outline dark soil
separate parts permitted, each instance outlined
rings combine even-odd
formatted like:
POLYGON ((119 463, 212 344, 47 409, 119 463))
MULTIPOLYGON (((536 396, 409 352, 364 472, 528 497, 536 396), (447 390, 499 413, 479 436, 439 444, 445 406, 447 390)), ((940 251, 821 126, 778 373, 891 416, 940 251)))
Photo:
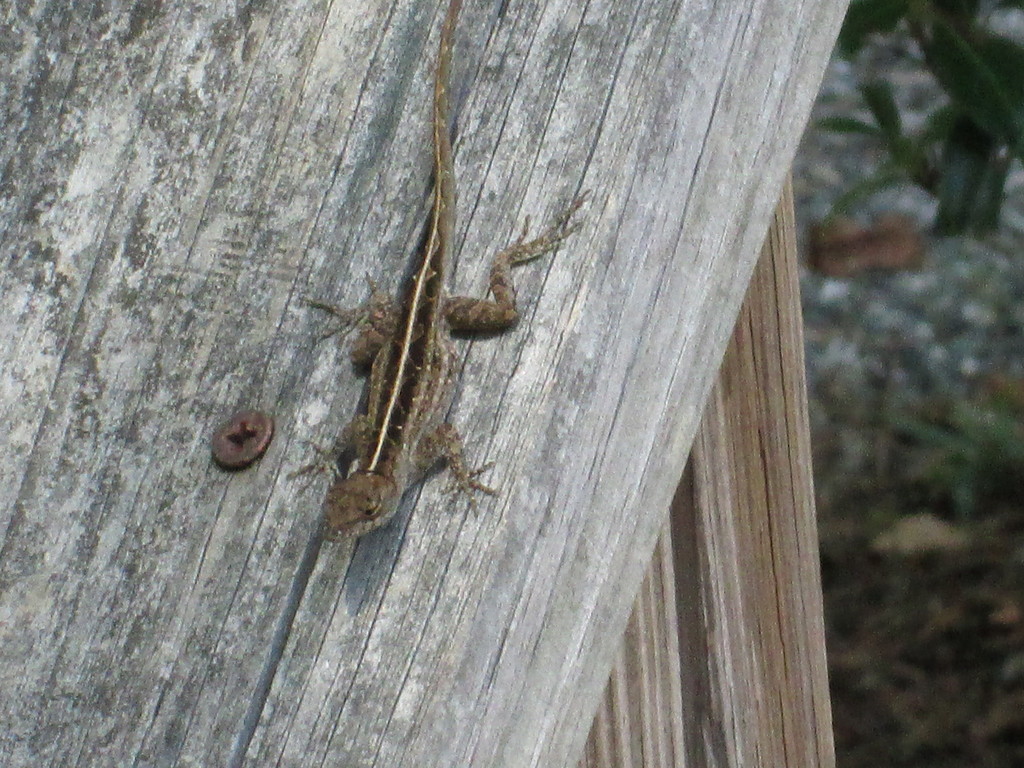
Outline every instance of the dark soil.
POLYGON ((822 559, 831 690, 838 766, 845 768, 888 766, 1024 766, 1024 555, 1020 544, 1024 530, 1024 511, 1007 508, 992 513, 986 523, 970 527, 969 543, 960 551, 907 555, 876 554, 865 531, 834 532, 850 526, 823 516, 822 559))

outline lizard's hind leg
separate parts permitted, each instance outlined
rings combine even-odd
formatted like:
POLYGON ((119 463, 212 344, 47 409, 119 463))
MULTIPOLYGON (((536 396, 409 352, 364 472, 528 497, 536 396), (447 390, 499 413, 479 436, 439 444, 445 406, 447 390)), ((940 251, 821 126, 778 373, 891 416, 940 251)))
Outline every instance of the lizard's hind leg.
POLYGON ((511 275, 511 267, 529 262, 553 250, 562 242, 578 230, 582 223, 571 221, 574 215, 587 199, 588 192, 579 196, 538 236, 530 240, 526 240, 529 227, 529 218, 525 221, 523 229, 516 241, 495 255, 490 271, 489 290, 494 299, 480 299, 469 297, 451 297, 445 302, 444 311, 445 317, 452 331, 500 332, 512 326, 518 318, 515 290, 511 275))

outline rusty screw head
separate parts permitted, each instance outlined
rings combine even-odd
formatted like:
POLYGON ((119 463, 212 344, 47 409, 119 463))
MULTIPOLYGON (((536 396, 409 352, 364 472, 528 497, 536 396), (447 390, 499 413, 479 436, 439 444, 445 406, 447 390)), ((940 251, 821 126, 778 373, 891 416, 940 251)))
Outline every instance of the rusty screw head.
POLYGON ((211 447, 214 461, 224 469, 239 470, 248 467, 264 454, 272 439, 274 431, 274 423, 272 417, 262 412, 249 410, 236 413, 231 419, 220 426, 213 434, 211 447))

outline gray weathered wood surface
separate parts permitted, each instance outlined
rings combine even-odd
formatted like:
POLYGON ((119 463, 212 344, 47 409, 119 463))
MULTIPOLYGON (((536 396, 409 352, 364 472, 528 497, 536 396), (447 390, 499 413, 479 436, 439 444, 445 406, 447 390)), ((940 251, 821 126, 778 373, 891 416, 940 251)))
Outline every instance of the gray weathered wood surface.
POLYGON ((434 479, 409 496, 394 524, 352 545, 316 544, 323 480, 307 487, 287 474, 312 458, 306 439, 328 445, 354 411, 361 389, 339 345, 315 342, 326 323, 299 302, 304 294, 352 306, 366 297, 368 275, 393 289, 417 238, 429 189, 428 92, 441 8, 434 2, 40 3, 0 9, 0 240, 1 406, 7 431, 0 483, 0 762, 6 766, 137 765, 554 766, 575 764, 671 496, 843 11, 843 0, 667 3, 466 2, 455 48, 456 167, 460 193, 456 287, 480 293, 489 253, 506 242, 526 215, 548 217, 581 189, 594 189, 584 229, 553 258, 518 272, 525 322, 509 337, 465 344, 465 367, 454 417, 474 462, 496 462, 486 479, 502 491, 473 510, 434 479), (237 407, 256 405, 278 416, 278 438, 257 468, 229 476, 210 465, 207 442, 211 428, 237 407))

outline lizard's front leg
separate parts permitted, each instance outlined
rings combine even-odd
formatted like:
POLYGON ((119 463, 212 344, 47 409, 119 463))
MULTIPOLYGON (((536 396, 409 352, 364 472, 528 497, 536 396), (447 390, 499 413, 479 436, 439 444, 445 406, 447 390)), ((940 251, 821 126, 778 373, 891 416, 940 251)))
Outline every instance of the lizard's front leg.
POLYGON ((332 447, 328 449, 311 442, 309 442, 317 456, 316 460, 299 468, 288 475, 289 480, 304 475, 311 474, 315 476, 322 474, 329 474, 334 481, 343 473, 337 464, 343 456, 355 451, 358 456, 363 453, 372 433, 372 425, 365 413, 354 417, 344 428, 332 447))
POLYGON ((494 495, 496 490, 476 480, 476 476, 490 468, 491 463, 470 471, 465 461, 462 438, 453 425, 444 422, 422 438, 415 458, 416 468, 419 474, 424 474, 440 460, 444 459, 453 476, 455 489, 471 494, 476 491, 494 495))
POLYGON ((359 368, 369 368, 383 344, 393 337, 397 323, 397 310, 393 300, 371 281, 371 297, 366 303, 359 307, 352 309, 339 308, 323 302, 308 299, 306 304, 329 313, 338 320, 337 326, 328 331, 322 338, 326 338, 346 331, 352 327, 359 327, 359 332, 350 350, 350 360, 359 368))

